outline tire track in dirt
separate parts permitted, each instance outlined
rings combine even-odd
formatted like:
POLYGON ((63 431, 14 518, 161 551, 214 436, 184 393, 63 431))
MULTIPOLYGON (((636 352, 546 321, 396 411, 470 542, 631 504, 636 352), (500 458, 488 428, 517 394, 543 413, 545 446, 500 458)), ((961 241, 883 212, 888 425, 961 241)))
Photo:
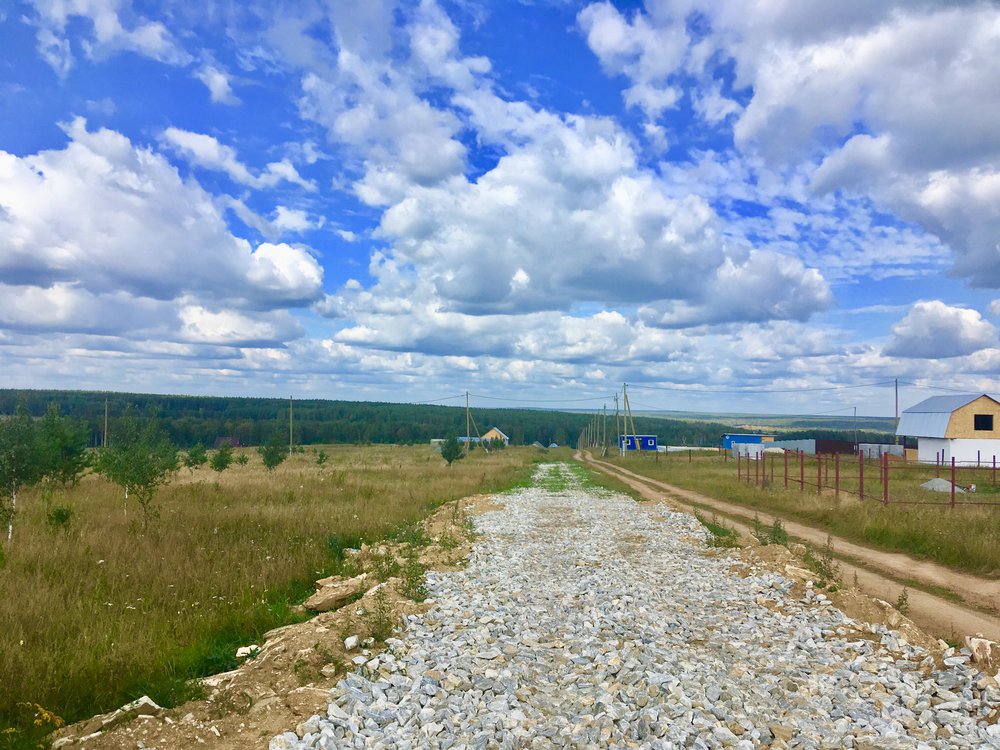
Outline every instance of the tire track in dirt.
MULTIPOLYGON (((1000 581, 983 578, 951 570, 932 562, 917 560, 906 555, 872 549, 829 534, 824 530, 781 518, 781 522, 790 535, 818 547, 823 546, 830 535, 836 552, 850 559, 840 563, 846 580, 852 580, 856 573, 859 587, 869 594, 889 602, 895 602, 905 584, 912 582, 948 590, 961 599, 959 603, 920 589, 908 587, 909 618, 932 635, 948 640, 979 634, 992 640, 1000 640, 1000 618, 993 613, 1000 609, 1000 581)), ((754 516, 748 508, 652 479, 595 458, 588 451, 578 451, 574 457, 627 484, 648 499, 677 504, 690 509, 707 508, 724 515, 741 533, 750 536, 754 516)), ((776 515, 761 515, 764 523, 776 515)))

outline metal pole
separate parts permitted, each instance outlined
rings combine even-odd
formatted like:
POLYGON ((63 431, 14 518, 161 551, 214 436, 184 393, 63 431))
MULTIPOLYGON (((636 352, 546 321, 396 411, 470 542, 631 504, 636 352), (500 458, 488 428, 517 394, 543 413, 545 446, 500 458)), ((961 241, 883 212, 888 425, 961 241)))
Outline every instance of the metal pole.
POLYGON ((742 460, 739 451, 737 451, 737 462, 738 478, 738 482, 742 480, 742 460))
POLYGON ((788 484, 788 450, 784 448, 783 452, 784 464, 784 486, 787 490, 788 484))
POLYGON ((951 459, 951 507, 954 508, 956 503, 955 498, 956 466, 954 455, 951 459))
MULTIPOLYGON (((899 403, 898 382, 898 378, 894 379, 895 389, 895 426, 898 434, 899 416, 899 403)), ((896 444, 899 444, 899 437, 901 437, 897 434, 895 435, 896 444)))
POLYGON ((821 495, 822 491, 823 479, 823 466, 822 455, 818 451, 817 454, 818 480, 817 483, 817 494, 821 495))
POLYGON ((864 456, 863 451, 859 450, 858 454, 859 460, 859 497, 862 501, 864 498, 864 456))
POLYGON ((835 498, 839 500, 840 488, 839 453, 835 453, 835 498))
POLYGON ((804 450, 799 450, 800 460, 800 492, 804 491, 804 450))
POLYGON ((888 454, 883 452, 882 457, 883 485, 883 505, 887 507, 889 500, 888 486, 889 483, 888 454))

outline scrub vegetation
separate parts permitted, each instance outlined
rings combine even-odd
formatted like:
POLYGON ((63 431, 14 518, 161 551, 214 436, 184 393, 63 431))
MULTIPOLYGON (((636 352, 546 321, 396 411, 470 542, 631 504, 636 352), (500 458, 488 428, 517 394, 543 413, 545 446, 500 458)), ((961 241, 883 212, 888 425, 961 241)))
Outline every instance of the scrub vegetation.
POLYGON ((237 448, 235 456, 249 456, 247 463, 221 472, 202 464, 180 472, 156 493, 156 517, 122 511, 122 488, 91 472, 76 485, 54 490, 47 501, 40 486, 20 491, 15 533, 0 581, 0 748, 35 747, 36 734, 54 717, 69 722, 115 708, 145 693, 161 704, 174 705, 198 694, 191 678, 232 668, 236 647, 256 641, 263 632, 303 617, 292 608, 314 591, 314 579, 340 572, 345 547, 414 533, 415 524, 442 503, 468 495, 502 490, 529 477, 535 451, 517 448, 489 454, 479 450, 449 468, 431 446, 323 446, 324 463, 317 463, 317 448, 295 453, 269 471, 255 451, 237 448))

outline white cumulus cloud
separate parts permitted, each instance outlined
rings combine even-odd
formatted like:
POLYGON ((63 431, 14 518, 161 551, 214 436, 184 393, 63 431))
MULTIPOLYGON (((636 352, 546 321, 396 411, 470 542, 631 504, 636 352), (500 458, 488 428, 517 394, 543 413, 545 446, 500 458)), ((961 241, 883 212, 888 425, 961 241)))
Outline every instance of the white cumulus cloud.
POLYGON ((906 316, 892 327, 892 339, 884 350, 887 355, 909 358, 945 358, 967 355, 999 345, 996 326, 984 320, 979 312, 973 309, 951 306, 937 300, 917 302, 906 316))

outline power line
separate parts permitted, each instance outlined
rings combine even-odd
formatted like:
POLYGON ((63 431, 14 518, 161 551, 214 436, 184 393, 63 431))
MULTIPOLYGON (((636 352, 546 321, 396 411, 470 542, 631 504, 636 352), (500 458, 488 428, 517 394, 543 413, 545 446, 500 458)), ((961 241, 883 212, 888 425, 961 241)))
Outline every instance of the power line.
POLYGON ((971 392, 970 389, 958 389, 944 386, 922 385, 916 383, 900 380, 900 385, 904 385, 916 388, 928 390, 936 390, 967 394, 971 392))
POLYGON ((766 393, 794 393, 832 391, 851 389, 868 388, 892 385, 894 381, 890 381, 862 384, 820 387, 779 389, 756 389, 752 388, 734 389, 709 389, 673 386, 658 386, 640 385, 634 383, 630 384, 632 388, 637 389, 659 391, 679 391, 694 395, 701 394, 743 394, 766 393))
POLYGON ((607 400, 606 396, 586 398, 542 399, 522 399, 490 396, 470 393, 469 395, 475 398, 497 401, 521 403, 544 403, 557 404, 568 403, 591 402, 602 402, 607 400))
POLYGON ((414 405, 432 404, 437 403, 464 398, 464 394, 458 394, 458 395, 436 399, 420 401, 406 402, 407 403, 414 405))

